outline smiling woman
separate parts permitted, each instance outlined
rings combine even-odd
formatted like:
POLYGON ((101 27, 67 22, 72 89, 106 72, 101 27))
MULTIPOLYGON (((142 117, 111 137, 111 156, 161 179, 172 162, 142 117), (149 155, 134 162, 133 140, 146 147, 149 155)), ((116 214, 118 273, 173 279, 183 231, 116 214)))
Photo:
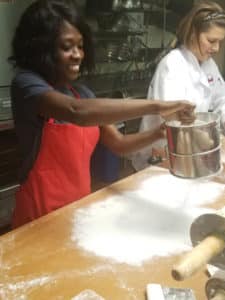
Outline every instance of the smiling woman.
MULTIPOLYGON (((148 90, 148 98, 162 99, 168 102, 171 99, 186 99, 196 105, 196 112, 206 112, 211 111, 218 112, 221 117, 221 128, 225 134, 225 83, 212 56, 220 50, 220 46, 225 37, 225 11, 214 1, 207 1, 198 1, 181 21, 177 30, 177 46, 167 54, 159 63, 148 90)), ((133 166, 138 170, 147 166, 149 157, 154 151, 154 155, 162 155, 165 150, 166 140, 162 139, 137 152, 133 157, 133 166)), ((141 122, 140 131, 146 130, 150 128, 158 128, 163 121, 159 116, 145 116, 141 122)))
POLYGON ((73 26, 69 23, 65 21, 62 25, 59 34, 57 41, 56 59, 58 63, 57 64, 57 70, 58 78, 56 78, 55 84, 61 86, 67 84, 67 82, 71 82, 74 80, 76 80, 79 75, 80 69, 81 64, 84 59, 83 38, 81 34, 78 29, 73 26))
POLYGON ((16 195, 16 206, 12 225, 16 227, 39 217, 76 200, 80 199, 90 193, 90 160, 98 140, 117 154, 123 154, 140 148, 163 136, 164 132, 163 127, 156 131, 149 130, 143 133, 132 134, 123 136, 112 123, 132 119, 148 114, 160 114, 164 117, 173 116, 181 120, 192 120, 194 106, 186 101, 171 102, 170 104, 159 101, 112 99, 96 99, 93 93, 85 86, 77 84, 76 80, 83 71, 90 72, 94 69, 94 52, 92 38, 90 29, 78 12, 74 0, 37 0, 30 5, 22 16, 15 33, 12 44, 12 55, 10 59, 14 66, 18 68, 18 72, 12 82, 11 89, 12 105, 16 131, 22 156, 22 160, 19 177, 21 185, 16 195))

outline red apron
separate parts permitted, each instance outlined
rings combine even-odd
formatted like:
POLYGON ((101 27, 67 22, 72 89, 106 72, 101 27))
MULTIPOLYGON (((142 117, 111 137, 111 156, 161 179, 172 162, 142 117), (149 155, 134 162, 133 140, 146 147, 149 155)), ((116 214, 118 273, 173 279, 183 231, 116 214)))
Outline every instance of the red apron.
POLYGON ((90 168, 90 158, 99 138, 99 127, 81 127, 70 123, 60 124, 56 124, 51 120, 46 122, 43 128, 41 143, 37 158, 25 182, 20 187, 16 194, 16 203, 12 225, 15 228, 44 215, 54 210, 81 198, 90 193, 91 189, 90 168))

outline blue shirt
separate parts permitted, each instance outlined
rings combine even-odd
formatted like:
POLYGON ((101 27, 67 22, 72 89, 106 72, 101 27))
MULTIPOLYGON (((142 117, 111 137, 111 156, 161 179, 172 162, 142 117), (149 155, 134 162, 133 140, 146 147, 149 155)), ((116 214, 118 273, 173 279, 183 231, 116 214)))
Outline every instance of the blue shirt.
MULTIPOLYGON (((11 84, 11 94, 12 108, 15 125, 15 128, 18 139, 22 161, 21 159, 21 166, 19 172, 19 182, 23 182, 27 177, 37 157, 39 151, 42 134, 42 131, 45 119, 38 115, 39 97, 34 97, 42 94, 48 91, 54 90, 54 88, 50 85, 38 74, 28 70, 21 70, 16 75, 11 84)), ((74 87, 79 94, 81 98, 95 98, 94 94, 89 89, 82 85, 74 85, 74 87)), ((61 93, 73 96, 72 92, 68 89, 64 89, 60 91, 61 93)))

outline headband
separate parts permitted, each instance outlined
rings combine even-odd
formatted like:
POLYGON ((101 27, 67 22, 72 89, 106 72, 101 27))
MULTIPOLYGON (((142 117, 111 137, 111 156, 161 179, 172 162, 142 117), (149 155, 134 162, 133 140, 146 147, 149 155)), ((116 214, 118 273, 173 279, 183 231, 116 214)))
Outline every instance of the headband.
POLYGON ((208 14, 203 20, 204 21, 210 21, 214 20, 225 19, 225 11, 223 12, 216 12, 208 14))

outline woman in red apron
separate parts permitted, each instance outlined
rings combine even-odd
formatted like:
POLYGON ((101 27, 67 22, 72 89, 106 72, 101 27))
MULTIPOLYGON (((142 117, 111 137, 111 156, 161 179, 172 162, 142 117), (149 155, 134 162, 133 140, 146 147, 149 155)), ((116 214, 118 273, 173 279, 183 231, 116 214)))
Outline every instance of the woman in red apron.
POLYGON ((39 152, 36 160, 25 182, 20 187, 16 194, 16 206, 13 221, 13 227, 17 227, 52 211, 85 196, 90 193, 90 158, 98 140, 99 136, 99 131, 98 127, 82 127, 71 124, 56 124, 52 118, 44 123, 42 137, 39 152))
POLYGON ((107 125, 153 113, 165 117, 173 115, 184 121, 193 120, 193 106, 185 101, 181 101, 166 103, 160 101, 95 99, 93 95, 86 87, 78 85, 76 91, 69 87, 74 84, 80 73, 93 70, 94 65, 92 37, 88 26, 79 15, 73 1, 46 0, 34 2, 26 9, 17 27, 13 40, 11 61, 19 70, 12 82, 11 91, 12 106, 16 129, 22 154, 22 161, 19 179, 21 184, 16 196, 16 205, 13 220, 14 228, 33 220, 67 204, 79 199, 90 193, 90 159, 100 135, 100 141, 118 155, 136 150, 164 136, 164 131, 160 128, 156 130, 124 136, 112 125, 107 125))

